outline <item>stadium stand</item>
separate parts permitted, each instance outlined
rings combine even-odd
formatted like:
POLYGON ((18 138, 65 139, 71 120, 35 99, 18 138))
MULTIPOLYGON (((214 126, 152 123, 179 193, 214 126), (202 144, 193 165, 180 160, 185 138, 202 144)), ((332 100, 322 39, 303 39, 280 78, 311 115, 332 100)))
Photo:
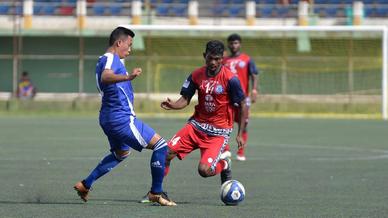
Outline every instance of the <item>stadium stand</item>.
MULTIPOLYGON (((228 17, 232 18, 245 16, 245 0, 216 0, 212 1, 198 0, 200 9, 199 14, 200 17, 228 17)), ((297 17, 298 0, 278 1, 280 0, 255 0, 257 17, 268 18, 282 18, 297 17), (278 2, 286 2, 284 5, 278 2)), ((125 0, 87 0, 88 15, 93 16, 130 16, 131 1, 125 0)), ((35 15, 46 15, 69 16, 74 16, 76 11, 76 6, 77 0, 34 0, 34 6, 33 10, 35 15)), ((187 17, 188 6, 189 0, 152 0, 146 1, 142 0, 144 8, 147 1, 157 16, 187 17)), ((353 4, 354 0, 314 0, 314 13, 321 17, 327 18, 336 17, 343 17, 346 15, 345 10, 353 4)), ((364 17, 388 17, 388 0, 361 0, 364 4, 364 17)), ((14 14, 21 15, 23 11, 23 5, 20 1, 15 4, 11 1, 2 1, 0 4, 0 15, 10 15, 14 14)))

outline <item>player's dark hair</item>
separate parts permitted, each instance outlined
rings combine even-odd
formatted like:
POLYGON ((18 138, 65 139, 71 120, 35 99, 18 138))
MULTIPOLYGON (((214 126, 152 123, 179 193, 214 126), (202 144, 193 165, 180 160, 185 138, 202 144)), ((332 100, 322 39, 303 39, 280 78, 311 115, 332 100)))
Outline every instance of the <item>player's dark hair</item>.
POLYGON ((235 33, 230 35, 229 35, 227 39, 228 42, 236 41, 236 40, 240 42, 242 41, 241 37, 239 37, 241 36, 235 33))
POLYGON ((215 40, 211 40, 206 44, 206 48, 205 53, 208 54, 219 55, 223 55, 224 51, 224 45, 221 41, 215 40))
POLYGON ((122 27, 118 27, 112 31, 110 35, 109 44, 109 46, 111 46, 118 40, 124 36, 127 37, 127 36, 131 36, 132 38, 136 35, 135 34, 132 30, 122 27))

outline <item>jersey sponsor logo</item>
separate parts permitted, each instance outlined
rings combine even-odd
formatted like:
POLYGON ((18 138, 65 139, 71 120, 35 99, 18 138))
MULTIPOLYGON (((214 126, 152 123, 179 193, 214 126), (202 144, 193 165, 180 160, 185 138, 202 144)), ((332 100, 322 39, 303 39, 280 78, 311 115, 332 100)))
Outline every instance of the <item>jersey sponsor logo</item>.
POLYGON ((211 95, 208 94, 205 96, 205 100, 208 101, 213 101, 214 99, 211 95))
POLYGON ((205 104, 205 110, 208 112, 214 112, 216 108, 216 106, 213 100, 211 101, 205 101, 204 106, 205 104))
POLYGON ((223 88, 221 84, 219 84, 219 81, 209 80, 204 80, 203 82, 202 80, 201 91, 202 89, 205 93, 206 94, 204 98, 205 102, 204 101, 205 110, 208 112, 214 112, 216 109, 216 105, 214 97, 211 95, 214 93, 219 94, 223 92, 223 88))

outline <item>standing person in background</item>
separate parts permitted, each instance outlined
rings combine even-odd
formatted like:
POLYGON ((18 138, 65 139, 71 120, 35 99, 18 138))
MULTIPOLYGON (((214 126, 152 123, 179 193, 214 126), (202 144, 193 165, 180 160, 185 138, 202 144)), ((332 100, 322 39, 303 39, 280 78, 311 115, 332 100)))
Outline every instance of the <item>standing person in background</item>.
MULTIPOLYGON (((258 84, 258 76, 259 72, 255 65, 254 61, 246 54, 241 52, 241 46, 242 38, 237 34, 231 34, 227 39, 228 47, 230 51, 230 55, 224 58, 224 65, 230 69, 232 73, 238 76, 239 79, 246 98, 246 113, 245 111, 246 116, 245 123, 243 127, 243 132, 242 136, 244 142, 247 143, 248 139, 248 134, 247 127, 249 119, 249 111, 251 102, 255 104, 258 93, 257 82, 258 84), (250 88, 249 81, 251 81, 251 90, 250 88)), ((246 159, 245 152, 246 143, 244 147, 239 147, 236 155, 236 159, 240 161, 245 161, 246 159)), ((238 122, 241 118, 237 109, 235 112, 235 122, 238 122)), ((227 156, 231 156, 229 146, 227 146, 225 154, 227 156)))
POLYGON ((36 88, 32 83, 30 79, 27 71, 24 71, 18 83, 18 85, 16 93, 16 97, 20 99, 32 99, 35 97, 36 93, 36 88))
POLYGON ((136 117, 133 104, 134 100, 134 92, 132 86, 131 81, 141 74, 142 68, 134 68, 130 74, 128 73, 120 59, 127 57, 131 51, 132 43, 135 34, 129 29, 123 27, 119 27, 112 31, 109 41, 109 47, 104 55, 100 56, 96 68, 96 79, 97 87, 102 97, 102 101, 99 118, 100 125, 107 137, 110 144, 110 153, 106 155, 91 173, 83 180, 75 184, 74 188, 82 200, 86 202, 89 196, 89 192, 94 182, 117 166, 121 162, 129 156, 131 148, 140 152, 145 148, 153 150, 150 163, 152 179, 152 186, 147 196, 150 201, 158 203, 163 206, 175 206, 175 203, 162 195, 163 191, 162 187, 164 175, 167 150, 167 142, 149 126, 136 117))

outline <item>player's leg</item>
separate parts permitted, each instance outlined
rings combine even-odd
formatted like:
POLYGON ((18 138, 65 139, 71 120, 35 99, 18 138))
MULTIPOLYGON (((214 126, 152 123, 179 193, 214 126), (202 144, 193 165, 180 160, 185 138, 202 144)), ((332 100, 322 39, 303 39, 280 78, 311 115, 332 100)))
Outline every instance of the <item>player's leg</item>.
POLYGON ((251 105, 250 100, 251 99, 247 98, 247 104, 245 108, 246 112, 245 110, 246 117, 244 121, 243 128, 243 130, 242 137, 245 143, 245 146, 237 150, 236 159, 240 161, 245 161, 246 159, 245 152, 245 148, 247 144, 248 138, 248 124, 249 120, 250 106, 251 105))
MULTIPOLYGON (((230 146, 231 145, 227 144, 224 149, 224 151, 221 156, 221 159, 230 158, 231 158, 232 154, 231 156, 230 146)), ((237 123, 240 118, 239 115, 239 108, 235 108, 233 111, 234 117, 234 122, 236 122, 237 123)))
POLYGON ((226 157, 227 158, 221 158, 224 149, 227 143, 227 138, 220 136, 202 136, 200 148, 201 150, 201 159, 199 164, 198 169, 199 174, 203 177, 207 177, 216 175, 221 173, 221 177, 222 182, 231 179, 231 163, 230 158, 226 157), (227 174, 223 176, 222 174, 227 174))
POLYGON ((148 194, 149 199, 153 202, 156 202, 163 206, 175 206, 176 204, 168 199, 167 199, 162 196, 163 190, 162 186, 163 182, 167 152, 167 144, 165 140, 159 135, 150 127, 139 119, 132 118, 129 126, 130 130, 130 135, 126 139, 126 144, 130 145, 134 150, 140 151, 145 148, 150 149, 153 151, 150 162, 151 173, 152 177, 152 183, 150 192, 148 194))
POLYGON ((111 145, 111 153, 105 156, 84 180, 76 183, 74 187, 81 199, 85 202, 88 200, 88 195, 93 183, 101 177, 106 174, 114 168, 130 154, 130 148, 124 144, 121 144, 120 141, 111 136, 107 136, 111 145))
MULTIPOLYGON (((165 165, 164 176, 165 178, 168 175, 170 166, 171 160, 175 158, 177 154, 168 148, 166 159, 165 165)), ((151 202, 148 197, 149 193, 148 191, 139 202, 142 203, 151 203, 151 202)), ((162 197, 168 200, 170 200, 168 196, 167 192, 163 191, 162 193, 162 197)))
MULTIPOLYGON (((164 176, 168 175, 171 162, 171 160, 177 157, 180 159, 182 159, 189 153, 194 149, 192 148, 188 145, 190 140, 190 131, 192 131, 192 127, 189 125, 185 125, 181 130, 177 132, 175 136, 170 140, 168 142, 167 154, 165 164, 164 176)), ((140 202, 143 203, 149 203, 148 197, 149 193, 147 193, 140 202)), ((164 197, 168 199, 167 193, 166 192, 162 192, 162 197, 164 197)), ((152 150, 152 145, 148 147, 152 150)))

